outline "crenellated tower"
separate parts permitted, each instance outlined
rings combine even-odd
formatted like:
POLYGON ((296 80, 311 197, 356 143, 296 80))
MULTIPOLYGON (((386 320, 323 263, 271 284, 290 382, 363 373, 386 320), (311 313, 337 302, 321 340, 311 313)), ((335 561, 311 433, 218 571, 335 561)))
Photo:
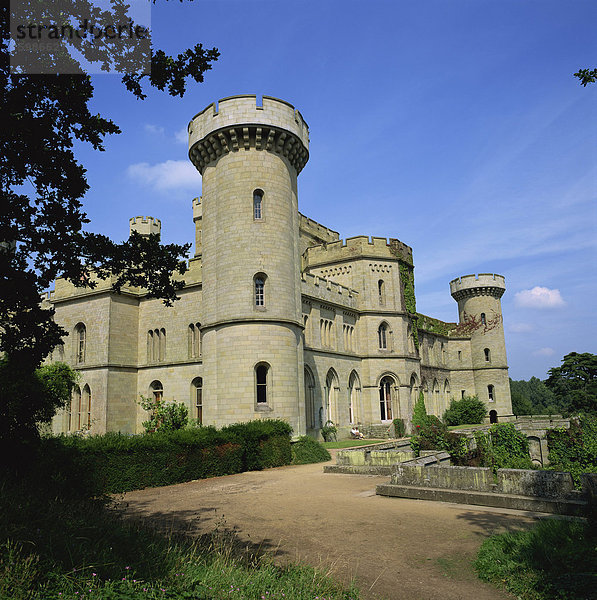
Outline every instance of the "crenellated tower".
POLYGON ((202 331, 204 364, 205 422, 223 424, 258 418, 275 417, 289 420, 296 433, 304 433, 303 364, 297 176, 308 161, 308 128, 299 111, 284 101, 264 95, 262 106, 258 106, 255 95, 226 98, 208 106, 189 123, 189 157, 203 177, 201 202, 195 205, 196 226, 200 219, 203 281, 202 293, 203 313, 202 331))
POLYGON ((161 231, 161 222, 159 219, 149 216, 138 216, 129 219, 129 229, 131 234, 134 231, 143 236, 148 236, 151 234, 160 235, 161 231))
POLYGON ((470 337, 470 357, 473 373, 475 390, 480 399, 486 402, 490 416, 494 418, 508 418, 512 416, 511 402, 501 303, 501 298, 506 289, 504 276, 484 273, 477 275, 467 275, 450 281, 451 296, 458 302, 459 318, 459 325, 462 333, 470 337))

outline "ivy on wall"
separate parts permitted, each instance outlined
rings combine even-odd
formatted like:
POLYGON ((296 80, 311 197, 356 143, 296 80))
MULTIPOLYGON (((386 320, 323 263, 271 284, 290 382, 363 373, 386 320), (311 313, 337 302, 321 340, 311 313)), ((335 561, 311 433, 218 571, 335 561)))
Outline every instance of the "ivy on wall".
POLYGON ((416 312, 416 301, 414 287, 414 274, 413 267, 405 262, 399 260, 399 268, 400 278, 402 285, 406 310, 409 314, 411 324, 411 328, 415 347, 418 352, 419 348, 418 325, 418 316, 416 312))

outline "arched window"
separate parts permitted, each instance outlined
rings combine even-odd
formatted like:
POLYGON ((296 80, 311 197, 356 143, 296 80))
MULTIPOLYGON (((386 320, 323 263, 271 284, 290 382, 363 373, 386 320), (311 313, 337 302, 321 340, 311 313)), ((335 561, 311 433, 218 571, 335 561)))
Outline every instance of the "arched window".
POLYGON ((147 362, 151 362, 155 359, 153 357, 154 355, 154 332, 151 330, 149 330, 147 336, 147 362))
POLYGON ((83 390, 82 407, 82 413, 83 421, 82 428, 88 430, 91 428, 91 409, 92 397, 90 388, 88 384, 86 384, 83 390))
POLYGON ((305 345, 310 344, 309 320, 309 319, 308 315, 304 315, 303 317, 304 321, 303 339, 305 345))
POLYGON ((201 354, 201 348, 200 323, 191 323, 188 328, 188 338, 189 358, 198 358, 201 354))
POLYGON ((75 360, 76 364, 80 364, 85 362, 86 350, 86 326, 82 323, 78 323, 75 327, 75 341, 76 345, 75 350, 75 360))
POLYGON ((315 401, 315 385, 313 376, 309 368, 305 366, 304 371, 305 406, 306 418, 306 425, 308 429, 314 429, 316 426, 315 401))
POLYGON ((339 382, 338 377, 334 369, 329 369, 326 378, 326 388, 325 392, 326 402, 325 419, 324 423, 328 421, 336 422, 337 416, 337 400, 339 389, 339 382))
POLYGON ((254 303, 255 307, 261 308, 265 308, 265 286, 266 276, 261 273, 254 275, 254 303))
POLYGON ((440 415, 440 389, 437 380, 434 380, 433 385, 433 397, 432 401, 434 414, 440 415))
POLYGON ((488 396, 489 402, 494 402, 495 400, 495 392, 494 387, 493 385, 489 385, 487 386, 488 392, 488 396))
POLYGON ((481 323, 484 327, 486 324, 486 317, 485 313, 481 313, 480 318, 481 316, 481 323))
POLYGON ((159 361, 164 361, 166 356, 166 332, 164 328, 163 328, 159 331, 160 335, 159 342, 160 340, 159 349, 159 361))
POLYGON ((497 411, 493 410, 492 409, 489 413, 490 422, 491 424, 496 423, 498 422, 498 418, 497 411))
POLYGON ((254 220, 263 220, 263 191, 257 188, 253 193, 253 214, 254 220))
POLYGON ((447 407, 449 405, 450 395, 450 387, 449 380, 446 379, 444 385, 444 402, 447 407))
POLYGON ((350 375, 349 382, 349 421, 351 424, 358 423, 361 417, 361 406, 360 399, 361 387, 358 375, 354 370, 350 375))
POLYGON ((154 380, 150 385, 150 394, 156 403, 162 402, 163 398, 163 388, 162 383, 158 380, 154 380))
POLYGON ((388 349, 388 337, 389 329, 387 323, 381 323, 378 329, 378 341, 380 349, 388 349))
POLYGON ((378 293, 379 303, 380 305, 384 305, 385 301, 385 285, 384 281, 380 279, 379 281, 378 279, 378 293))
POLYGON ((196 377, 191 384, 192 395, 191 402, 194 409, 194 414, 198 424, 203 424, 203 402, 202 391, 203 383, 201 377, 196 377))
POLYGON ((392 392, 393 383, 392 377, 386 376, 381 379, 379 387, 380 407, 380 415, 382 421, 392 419, 392 392))
POLYGON ((75 430, 76 431, 80 429, 81 425, 81 403, 82 395, 79 386, 76 386, 73 391, 71 403, 69 410, 69 419, 68 430, 71 431, 75 430))
POLYGON ((410 380, 410 396, 411 412, 418 398, 417 377, 415 373, 412 373, 410 380))
POLYGON ((485 348, 484 351, 485 360, 486 362, 490 362, 491 361, 490 350, 489 348, 485 348))
POLYGON ((266 404, 268 401, 268 380, 269 366, 265 363, 260 363, 255 368, 256 390, 256 400, 258 404, 266 404))

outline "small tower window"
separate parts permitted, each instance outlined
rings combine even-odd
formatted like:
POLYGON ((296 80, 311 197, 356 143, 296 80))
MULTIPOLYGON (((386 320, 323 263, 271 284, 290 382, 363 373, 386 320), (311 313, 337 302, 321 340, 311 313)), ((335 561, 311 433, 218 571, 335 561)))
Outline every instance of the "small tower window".
POLYGON ((488 394, 489 402, 494 402, 495 400, 495 395, 494 386, 492 385, 488 385, 488 394))
POLYGON ((485 348, 484 351, 485 360, 486 362, 490 362, 491 360, 490 348, 485 348))
POLYGON ((385 285, 384 281, 380 279, 378 282, 378 293, 379 303, 380 305, 384 305, 385 301, 385 285))
POLYGON ((76 339, 75 360, 76 364, 80 364, 85 362, 86 349, 86 327, 83 323, 79 323, 75 328, 76 339))
POLYGON ((267 386, 268 374, 269 368, 267 364, 260 364, 255 367, 256 381, 256 400, 258 404, 264 404, 268 402, 267 393, 267 386))
POLYGON ((265 307, 265 276, 261 274, 257 274, 254 279, 254 303, 256 307, 265 307))
POLYGON ((202 390, 203 386, 201 377, 196 377, 192 382, 192 401, 194 404, 196 418, 198 424, 203 424, 203 405, 202 390))
POLYGON ((485 313, 481 313, 481 324, 484 326, 486 326, 486 317, 485 313))
POLYGON ((388 327, 386 323, 382 323, 378 329, 378 341, 380 349, 388 349, 388 327))
POLYGON ((254 220, 263 220, 263 191, 258 189, 253 192, 253 212, 254 220))

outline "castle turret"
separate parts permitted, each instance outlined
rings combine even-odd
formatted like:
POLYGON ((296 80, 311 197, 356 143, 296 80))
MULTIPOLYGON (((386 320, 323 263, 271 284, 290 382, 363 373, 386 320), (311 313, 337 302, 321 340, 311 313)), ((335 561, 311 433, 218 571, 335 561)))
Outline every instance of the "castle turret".
POLYGON ((202 331, 204 363, 204 422, 222 424, 263 417, 275 417, 289 420, 296 433, 304 433, 302 320, 300 288, 299 219, 297 196, 297 176, 308 160, 308 128, 298 110, 284 101, 264 96, 262 106, 257 106, 256 96, 234 96, 211 105, 194 117, 189 126, 189 157, 202 175, 201 240, 203 282, 203 314, 202 331))
POLYGON ((504 276, 495 274, 479 274, 460 277, 450 282, 451 295, 458 303, 460 328, 462 333, 471 337, 471 360, 476 394, 487 404, 490 419, 494 421, 498 418, 507 418, 512 417, 511 401, 501 304, 500 300, 506 289, 504 276))
POLYGON ((143 236, 148 236, 151 234, 160 235, 161 231, 161 222, 160 220, 150 216, 145 217, 143 216, 138 216, 130 219, 129 222, 130 234, 134 231, 143 236))

